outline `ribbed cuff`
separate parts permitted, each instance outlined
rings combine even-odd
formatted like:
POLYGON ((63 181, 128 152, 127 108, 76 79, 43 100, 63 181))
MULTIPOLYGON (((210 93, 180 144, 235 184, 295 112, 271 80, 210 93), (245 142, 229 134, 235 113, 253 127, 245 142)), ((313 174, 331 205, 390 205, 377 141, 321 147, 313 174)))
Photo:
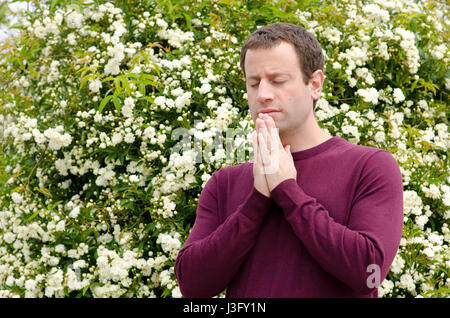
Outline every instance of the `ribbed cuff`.
POLYGON ((266 196, 261 193, 253 186, 253 187, 249 194, 246 198, 241 208, 242 213, 251 219, 256 220, 261 220, 267 214, 270 209, 273 202, 272 198, 266 196))
POLYGON ((296 180, 292 178, 283 181, 276 186, 271 192, 271 196, 277 205, 281 207, 283 210, 292 208, 296 206, 296 202, 298 202, 301 197, 305 194, 299 185, 298 185, 296 180))

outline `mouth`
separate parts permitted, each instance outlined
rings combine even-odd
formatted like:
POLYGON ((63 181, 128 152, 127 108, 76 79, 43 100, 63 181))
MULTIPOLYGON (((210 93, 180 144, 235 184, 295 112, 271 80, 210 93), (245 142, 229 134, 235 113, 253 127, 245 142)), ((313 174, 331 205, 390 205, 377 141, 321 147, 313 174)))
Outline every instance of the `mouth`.
POLYGON ((281 111, 274 109, 265 109, 259 112, 261 113, 268 114, 268 115, 272 115, 281 111))

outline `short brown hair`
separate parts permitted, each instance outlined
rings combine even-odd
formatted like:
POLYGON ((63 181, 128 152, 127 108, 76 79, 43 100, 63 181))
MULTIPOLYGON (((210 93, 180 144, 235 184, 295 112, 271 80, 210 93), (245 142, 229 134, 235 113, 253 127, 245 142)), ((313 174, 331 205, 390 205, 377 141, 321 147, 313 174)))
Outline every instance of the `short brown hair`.
POLYGON ((294 24, 281 22, 267 25, 260 28, 253 32, 247 39, 241 49, 240 61, 240 65, 245 77, 245 59, 247 50, 251 49, 266 48, 271 48, 283 41, 290 43, 294 46, 299 62, 300 68, 304 82, 307 84, 311 77, 312 73, 319 69, 323 71, 324 69, 324 57, 321 45, 313 35, 308 32, 305 28, 294 24))

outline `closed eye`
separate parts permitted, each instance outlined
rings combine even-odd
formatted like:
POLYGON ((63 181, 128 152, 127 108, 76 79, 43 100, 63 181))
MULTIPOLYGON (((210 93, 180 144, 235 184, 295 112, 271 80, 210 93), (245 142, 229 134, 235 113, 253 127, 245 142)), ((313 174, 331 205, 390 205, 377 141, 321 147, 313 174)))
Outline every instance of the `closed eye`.
POLYGON ((277 80, 272 82, 276 85, 280 85, 286 82, 285 80, 277 80))

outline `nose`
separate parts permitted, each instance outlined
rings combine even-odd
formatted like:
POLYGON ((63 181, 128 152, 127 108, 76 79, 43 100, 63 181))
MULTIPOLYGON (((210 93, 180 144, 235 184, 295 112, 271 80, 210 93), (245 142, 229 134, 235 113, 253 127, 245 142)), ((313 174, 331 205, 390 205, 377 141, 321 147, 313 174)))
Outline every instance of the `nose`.
POLYGON ((259 84, 258 86, 258 90, 257 101, 261 103, 265 103, 265 102, 273 100, 274 96, 273 92, 273 88, 271 86, 269 82, 264 79, 261 79, 259 84))

